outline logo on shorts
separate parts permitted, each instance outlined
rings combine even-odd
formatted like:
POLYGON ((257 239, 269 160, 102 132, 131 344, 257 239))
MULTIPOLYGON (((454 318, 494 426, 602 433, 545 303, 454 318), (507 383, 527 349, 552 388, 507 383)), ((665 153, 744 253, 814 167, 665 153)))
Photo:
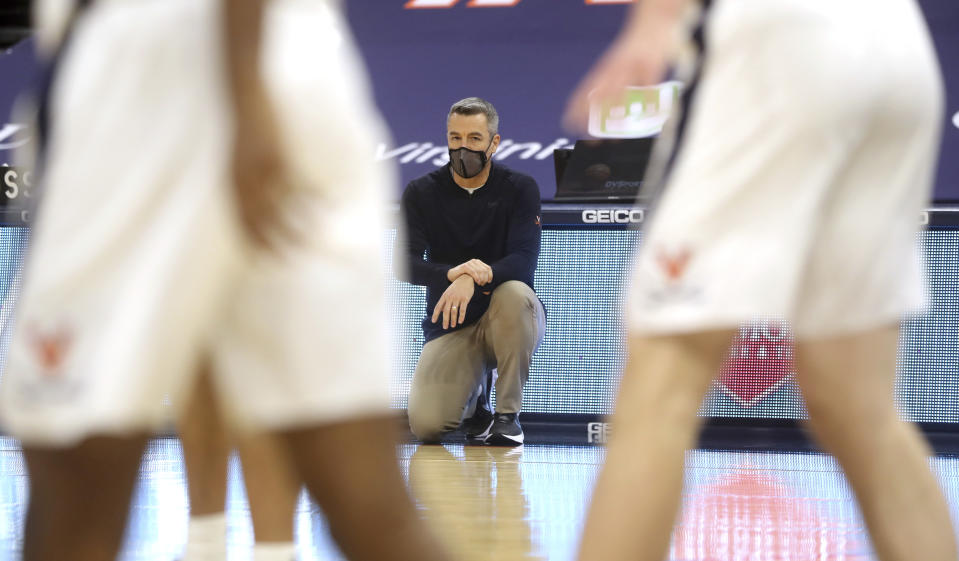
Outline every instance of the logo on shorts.
POLYGON ((62 328, 47 330, 31 329, 28 338, 35 358, 41 367, 44 374, 48 376, 57 376, 72 343, 73 335, 68 329, 62 328))
POLYGON ((648 269, 650 277, 638 281, 645 296, 646 302, 649 306, 657 308, 676 303, 687 304, 701 301, 703 297, 703 287, 694 279, 687 278, 687 271, 694 252, 686 246, 668 250, 660 246, 652 249, 652 266, 648 269))
POLYGON ((28 322, 16 344, 19 356, 23 356, 23 360, 28 363, 23 376, 14 376, 8 381, 16 394, 24 401, 38 405, 48 406, 72 402, 82 393, 87 386, 84 379, 71 370, 67 360, 75 345, 75 334, 72 329, 61 326, 53 326, 46 322, 42 328, 28 322))
POLYGON ((679 281, 685 272, 690 260, 692 253, 688 248, 683 247, 673 251, 668 251, 662 248, 658 248, 656 252, 656 260, 669 283, 675 283, 679 281))

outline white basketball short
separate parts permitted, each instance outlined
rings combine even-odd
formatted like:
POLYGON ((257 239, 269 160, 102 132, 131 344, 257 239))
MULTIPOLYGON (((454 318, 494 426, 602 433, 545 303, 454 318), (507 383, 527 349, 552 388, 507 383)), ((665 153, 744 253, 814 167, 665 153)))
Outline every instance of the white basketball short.
POLYGON ((273 0, 264 29, 263 76, 277 109, 283 153, 301 190, 294 206, 306 228, 302 244, 278 257, 250 248, 233 213, 232 187, 227 178, 231 126, 222 65, 218 3, 211 0, 139 0, 127 2, 98 2, 79 20, 59 72, 52 100, 53 126, 41 203, 27 260, 12 342, 0 391, 0 413, 5 430, 31 443, 68 444, 91 434, 118 434, 155 428, 172 420, 164 396, 179 404, 203 355, 211 357, 225 408, 239 425, 257 430, 317 424, 389 411, 389 357, 383 238, 394 173, 373 161, 374 141, 383 131, 344 21, 324 0, 273 0))
POLYGON ((869 329, 898 321, 902 314, 922 306, 924 292, 923 277, 916 247, 921 212, 929 197, 942 117, 942 86, 933 47, 920 12, 912 0, 873 2, 866 0, 717 0, 706 20, 704 65, 676 160, 642 241, 628 297, 629 329, 636 334, 662 334, 733 328, 747 320, 763 316, 790 319, 798 338, 815 338, 869 329))

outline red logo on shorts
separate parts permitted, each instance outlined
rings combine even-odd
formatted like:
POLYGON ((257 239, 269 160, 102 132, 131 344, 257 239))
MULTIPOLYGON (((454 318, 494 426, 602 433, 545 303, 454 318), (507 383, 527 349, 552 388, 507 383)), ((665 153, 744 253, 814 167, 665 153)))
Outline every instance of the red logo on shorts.
POLYGON ((36 358, 47 374, 54 374, 61 365, 69 349, 73 337, 71 333, 63 328, 43 333, 35 329, 30 334, 30 343, 33 348, 36 358))
POLYGON ((660 247, 656 254, 656 259, 669 281, 674 282, 678 281, 684 273, 691 257, 691 251, 687 248, 682 248, 674 252, 668 252, 660 247))

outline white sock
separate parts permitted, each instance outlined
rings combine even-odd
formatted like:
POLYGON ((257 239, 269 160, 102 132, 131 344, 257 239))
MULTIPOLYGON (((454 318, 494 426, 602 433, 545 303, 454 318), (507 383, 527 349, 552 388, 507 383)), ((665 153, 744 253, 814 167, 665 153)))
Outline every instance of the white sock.
POLYGON ((256 542, 253 549, 254 553, 253 557, 253 561, 296 561, 296 545, 292 542, 256 542))
POLYGON ((181 561, 226 561, 226 521, 225 512, 215 514, 191 516, 189 522, 187 543, 181 561))

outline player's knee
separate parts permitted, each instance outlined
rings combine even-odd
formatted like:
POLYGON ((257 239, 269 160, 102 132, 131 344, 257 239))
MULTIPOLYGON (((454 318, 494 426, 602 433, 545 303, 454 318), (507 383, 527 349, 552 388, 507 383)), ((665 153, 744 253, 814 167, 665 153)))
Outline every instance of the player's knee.
POLYGON ((882 427, 899 421, 898 416, 893 403, 878 403, 860 396, 851 396, 844 392, 822 390, 804 392, 804 399, 808 418, 807 425, 819 439, 828 446, 838 444, 847 439, 861 440, 882 431, 882 427))
POLYGON ((832 439, 833 435, 839 436, 840 420, 841 416, 832 404, 826 400, 822 400, 817 397, 805 396, 805 405, 807 417, 805 423, 806 427, 822 442, 832 439))

